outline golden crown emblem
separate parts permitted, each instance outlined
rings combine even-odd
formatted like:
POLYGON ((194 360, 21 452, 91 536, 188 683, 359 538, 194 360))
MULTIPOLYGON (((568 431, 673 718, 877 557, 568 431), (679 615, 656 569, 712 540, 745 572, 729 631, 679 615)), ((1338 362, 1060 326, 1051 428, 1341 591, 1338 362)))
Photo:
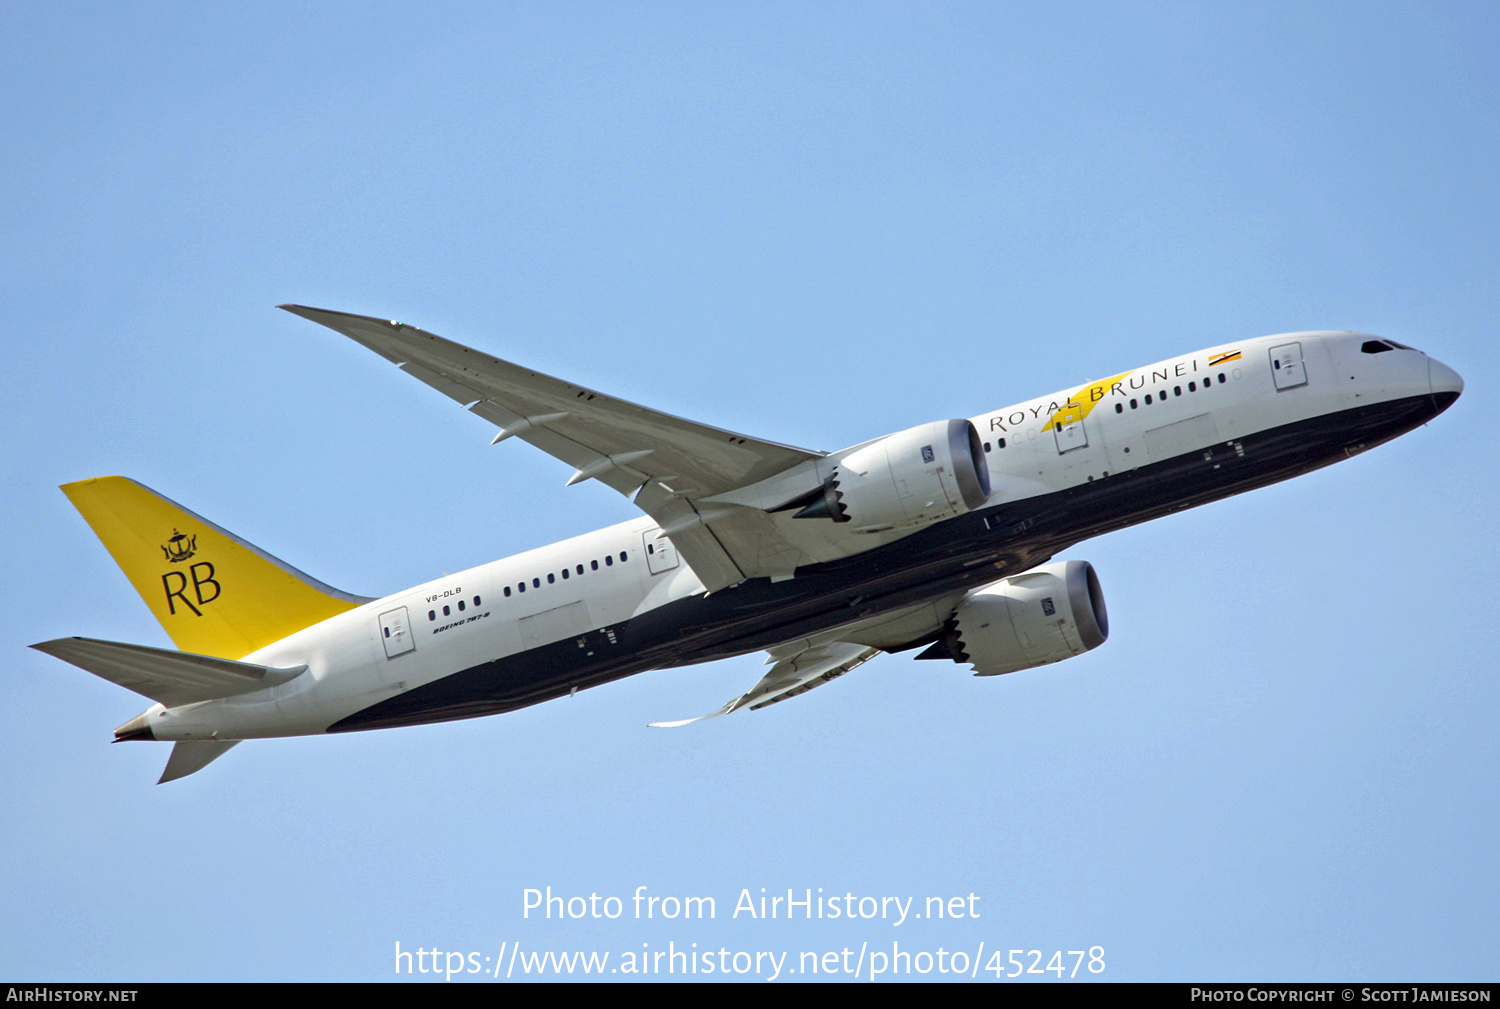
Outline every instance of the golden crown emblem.
POLYGON ((192 557, 196 550, 196 534, 190 538, 174 528, 173 535, 167 543, 161 546, 168 561, 174 563, 180 562, 192 557))

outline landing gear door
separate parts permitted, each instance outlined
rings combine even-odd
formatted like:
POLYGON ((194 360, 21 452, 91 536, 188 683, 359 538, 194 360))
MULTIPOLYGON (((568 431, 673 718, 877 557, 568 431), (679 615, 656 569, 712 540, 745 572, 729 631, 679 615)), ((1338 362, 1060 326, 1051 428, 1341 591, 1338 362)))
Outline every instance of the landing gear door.
POLYGON ((643 535, 643 545, 649 572, 653 575, 676 568, 679 562, 677 552, 670 539, 659 529, 647 530, 643 535))
POLYGON ((415 646, 414 637, 411 630, 406 606, 381 614, 379 618, 382 639, 387 657, 392 658, 413 650, 415 646))
POLYGON ((1087 434, 1083 420, 1083 412, 1079 404, 1069 403, 1064 405, 1063 409, 1053 414, 1049 425, 1054 433, 1059 455, 1088 446, 1087 434))
POLYGON ((1301 345, 1297 342, 1277 346, 1270 349, 1273 381, 1276 389, 1280 391, 1305 385, 1307 380, 1301 345))

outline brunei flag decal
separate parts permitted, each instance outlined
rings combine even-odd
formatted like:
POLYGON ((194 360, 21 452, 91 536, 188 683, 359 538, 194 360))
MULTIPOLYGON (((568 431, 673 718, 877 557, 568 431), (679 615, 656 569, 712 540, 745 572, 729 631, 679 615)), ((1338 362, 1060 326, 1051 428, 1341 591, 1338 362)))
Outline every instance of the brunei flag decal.
POLYGON ((1208 367, 1216 367, 1223 364, 1241 359, 1241 353, 1239 349, 1212 357, 1208 363, 1208 367))

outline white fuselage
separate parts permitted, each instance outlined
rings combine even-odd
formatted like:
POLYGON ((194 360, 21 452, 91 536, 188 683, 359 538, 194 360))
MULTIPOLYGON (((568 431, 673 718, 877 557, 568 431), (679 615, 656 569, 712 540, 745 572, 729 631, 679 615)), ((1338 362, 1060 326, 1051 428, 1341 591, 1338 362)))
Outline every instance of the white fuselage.
MULTIPOLYGON (((703 592, 703 585, 649 518, 643 517, 441 578, 357 607, 243 657, 248 663, 308 669, 289 682, 255 693, 164 709, 159 704, 146 714, 157 740, 236 739, 320 733, 352 713, 467 669, 573 638, 583 650, 594 646, 587 631, 615 626, 703 592)), ((992 491, 988 506, 1010 505, 1123 474, 1188 452, 1233 458, 1240 438, 1364 406, 1460 390, 1457 374, 1415 350, 1363 351, 1368 336, 1344 333, 1302 333, 1265 337, 1197 352, 1126 373, 1102 388, 1093 383, 970 418, 984 441, 992 491), (1272 349, 1296 345, 1300 359, 1275 368, 1272 349), (1237 357, 1211 367, 1209 362, 1237 352, 1237 357), (1079 405, 1088 407, 1081 420, 1071 420, 1079 405)), ((892 543, 911 530, 857 535, 829 522, 799 522, 781 514, 777 530, 815 560, 845 557, 892 543)))

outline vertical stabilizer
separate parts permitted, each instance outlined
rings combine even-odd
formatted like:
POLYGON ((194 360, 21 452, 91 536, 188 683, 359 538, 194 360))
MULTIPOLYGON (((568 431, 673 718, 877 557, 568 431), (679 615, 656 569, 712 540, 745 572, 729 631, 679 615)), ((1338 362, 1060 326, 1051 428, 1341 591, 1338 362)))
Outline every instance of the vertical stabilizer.
POLYGON ((204 655, 237 659, 297 631, 368 601, 325 585, 143 485, 123 477, 109 476, 67 484, 61 488, 92 528, 180 650, 204 655))

